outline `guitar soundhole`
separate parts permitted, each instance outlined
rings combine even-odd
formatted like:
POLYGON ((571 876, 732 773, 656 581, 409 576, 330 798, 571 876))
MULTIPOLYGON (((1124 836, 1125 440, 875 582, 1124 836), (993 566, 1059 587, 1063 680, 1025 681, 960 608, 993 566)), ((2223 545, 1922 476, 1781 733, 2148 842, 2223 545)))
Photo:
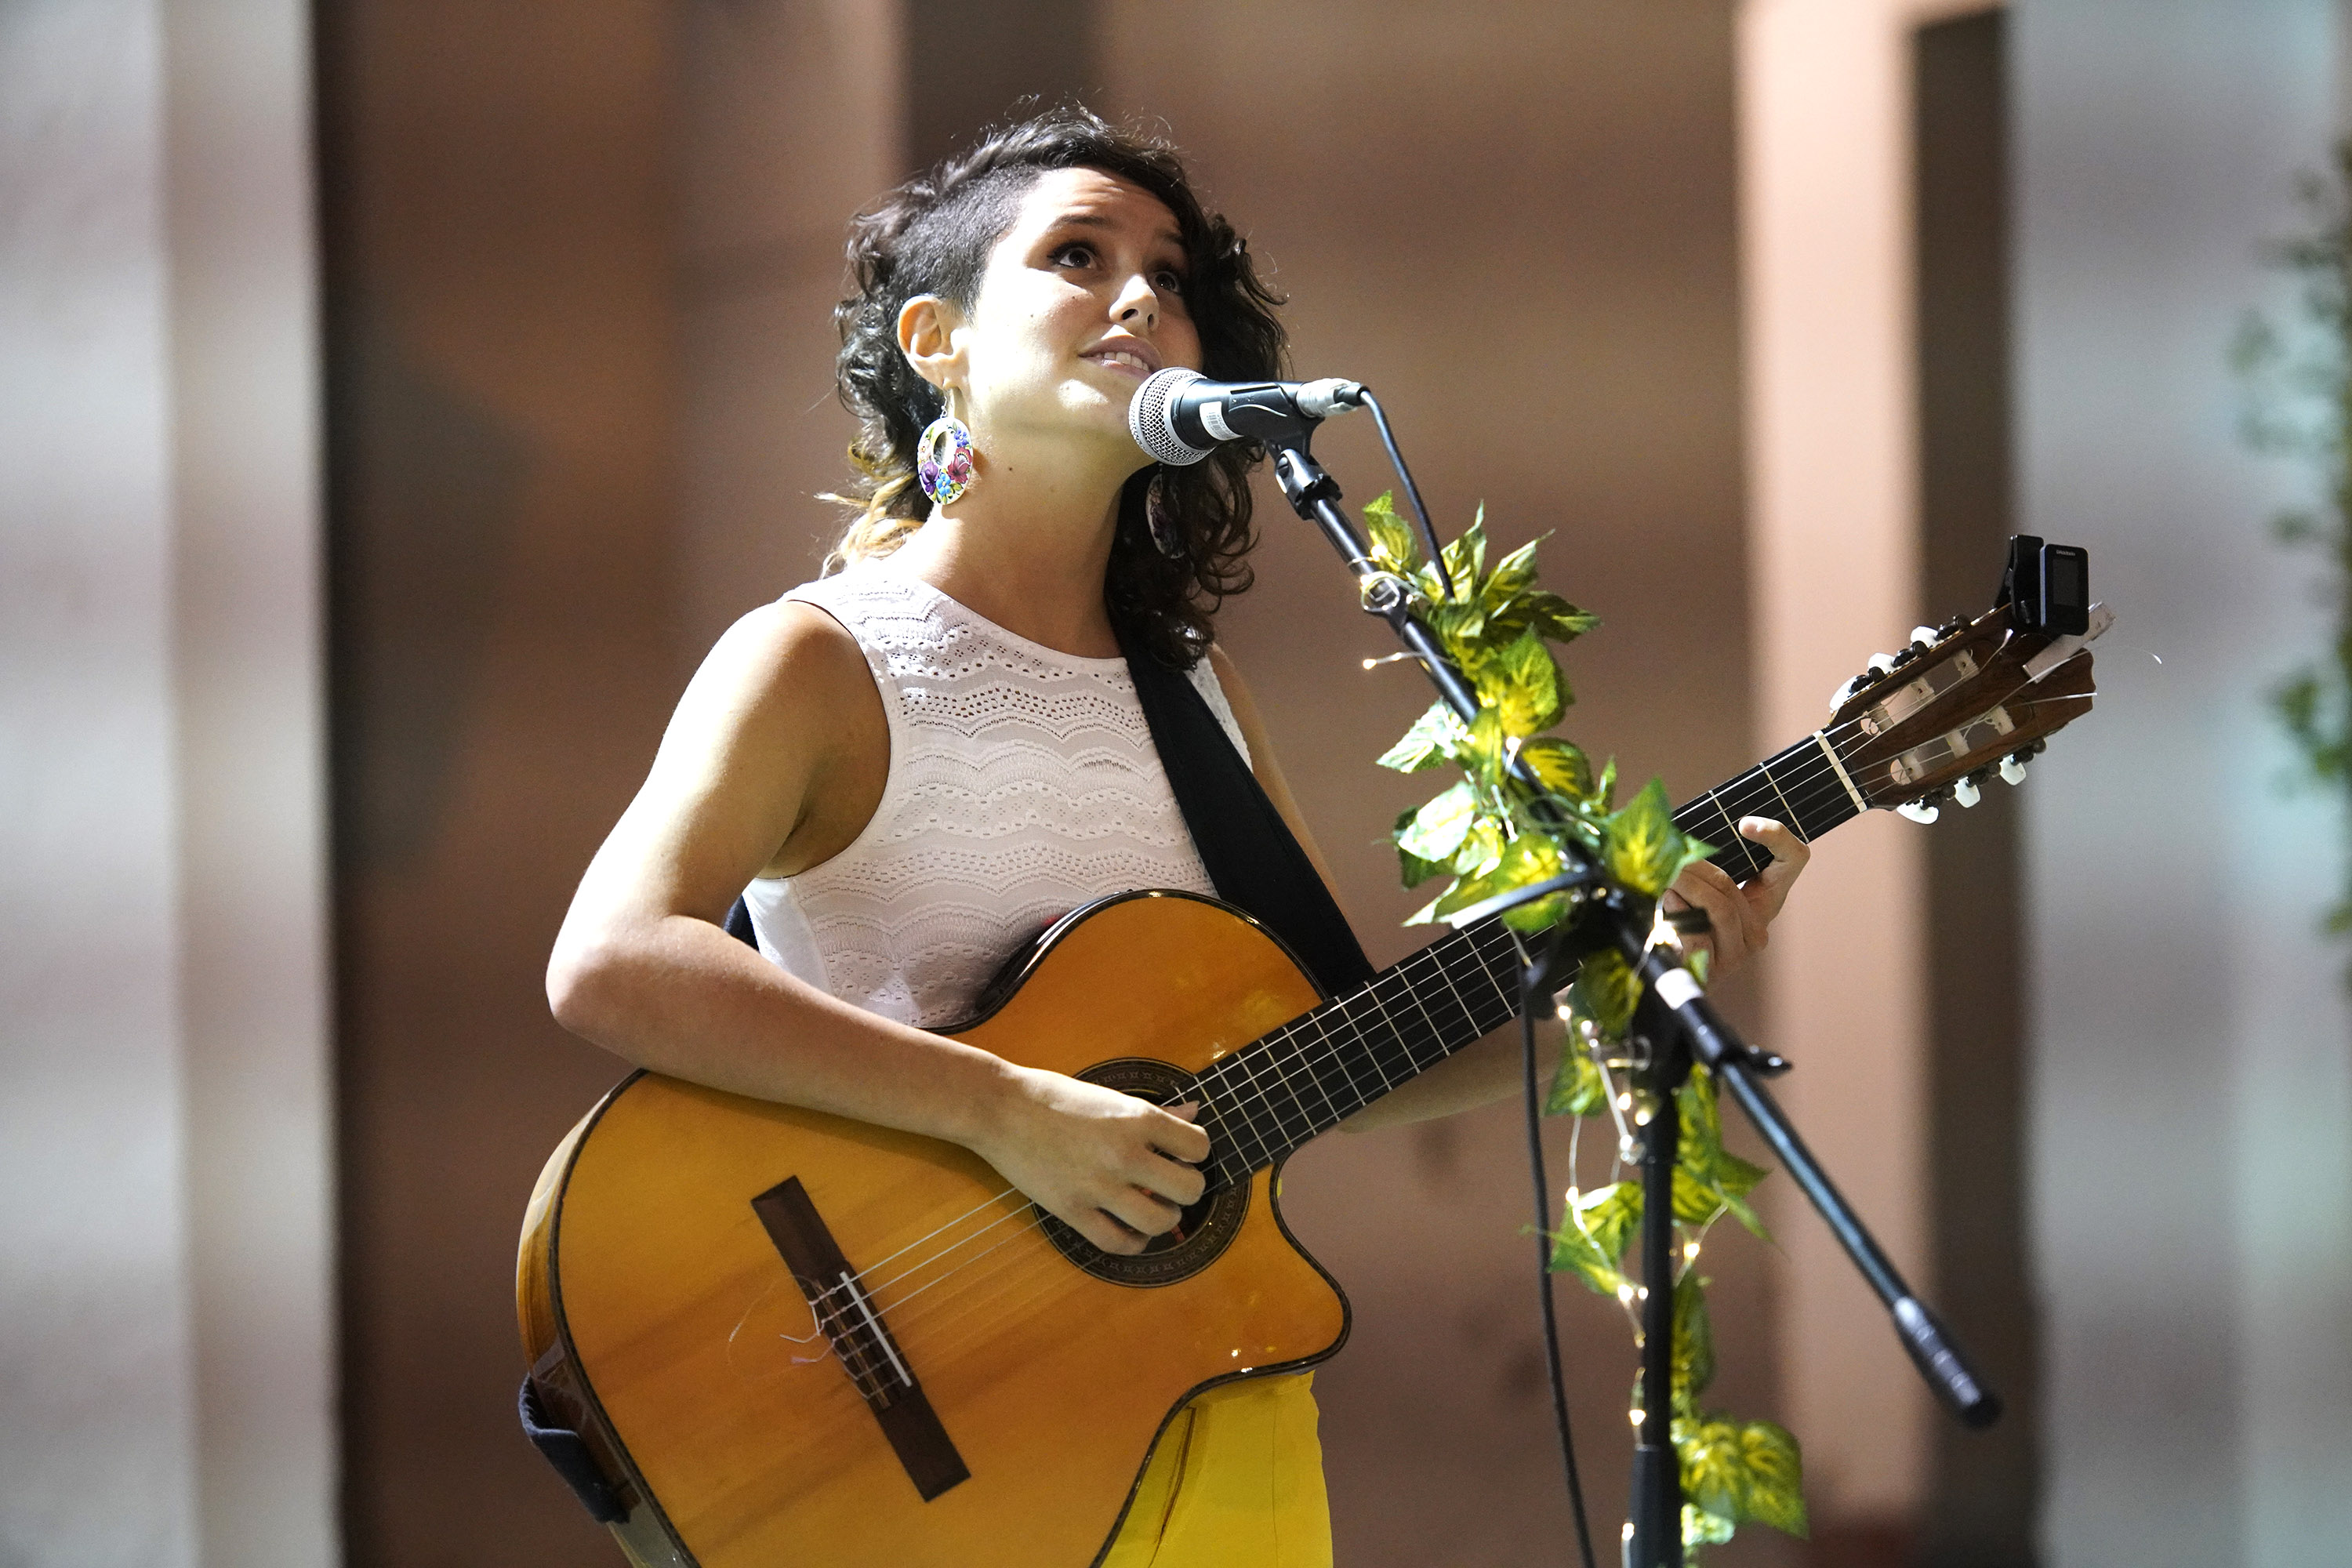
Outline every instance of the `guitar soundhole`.
MULTIPOLYGON (((1223 1253, 1239 1232, 1248 1206, 1250 1184, 1246 1182, 1205 1194, 1202 1201, 1186 1208, 1174 1230, 1154 1237, 1140 1254, 1106 1254, 1064 1223, 1042 1213, 1044 1231, 1065 1256, 1088 1273, 1111 1282, 1138 1287, 1156 1287, 1175 1283, 1201 1271, 1223 1253)), ((1163 1105, 1180 1098, 1190 1084, 1190 1075, 1168 1064, 1147 1058, 1120 1058, 1097 1065, 1076 1076, 1163 1105)))

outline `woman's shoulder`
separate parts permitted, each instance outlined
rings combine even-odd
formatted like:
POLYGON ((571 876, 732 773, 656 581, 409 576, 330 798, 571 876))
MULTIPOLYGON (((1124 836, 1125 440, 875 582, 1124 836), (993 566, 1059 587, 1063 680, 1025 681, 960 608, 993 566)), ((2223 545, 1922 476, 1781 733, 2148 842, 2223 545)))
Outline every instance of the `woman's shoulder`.
POLYGON ((744 703, 817 710, 862 686, 871 689, 872 677, 857 637, 820 601, 799 596, 798 592, 762 605, 740 617, 715 643, 692 683, 730 707, 744 703))

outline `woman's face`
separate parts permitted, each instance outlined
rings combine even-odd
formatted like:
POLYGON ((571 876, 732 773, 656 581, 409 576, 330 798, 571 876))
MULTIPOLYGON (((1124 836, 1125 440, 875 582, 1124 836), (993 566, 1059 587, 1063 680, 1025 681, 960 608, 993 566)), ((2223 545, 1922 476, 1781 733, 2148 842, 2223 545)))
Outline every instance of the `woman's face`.
POLYGON ((1031 435, 1088 434, 1132 446, 1126 419, 1135 389, 1148 374, 1168 366, 1200 367, 1200 342, 1182 299, 1187 261, 1174 218, 1163 203, 1133 184, 1097 170, 1069 168, 1043 173, 1022 197, 1014 222, 992 250, 973 306, 950 334, 959 352, 971 422, 983 449, 1005 450, 1031 435))

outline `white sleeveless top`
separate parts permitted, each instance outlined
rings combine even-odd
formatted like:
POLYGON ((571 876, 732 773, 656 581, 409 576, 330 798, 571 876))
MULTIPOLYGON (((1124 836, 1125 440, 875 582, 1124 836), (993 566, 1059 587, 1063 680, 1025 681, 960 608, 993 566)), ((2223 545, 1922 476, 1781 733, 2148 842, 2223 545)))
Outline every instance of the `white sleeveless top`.
MULTIPOLYGON (((1067 911, 1105 895, 1150 887, 1214 892, 1164 774, 1125 660, 1069 656, 1010 633, 884 560, 793 589, 783 597, 821 608, 845 627, 864 651, 887 717, 890 753, 887 783, 871 821, 842 853, 793 878, 755 879, 743 893, 761 952, 790 972, 850 1004, 913 1026, 936 1028, 966 1018, 976 994, 1014 950, 1067 911)), ((1243 758, 1249 753, 1207 659, 1191 675, 1243 758)))

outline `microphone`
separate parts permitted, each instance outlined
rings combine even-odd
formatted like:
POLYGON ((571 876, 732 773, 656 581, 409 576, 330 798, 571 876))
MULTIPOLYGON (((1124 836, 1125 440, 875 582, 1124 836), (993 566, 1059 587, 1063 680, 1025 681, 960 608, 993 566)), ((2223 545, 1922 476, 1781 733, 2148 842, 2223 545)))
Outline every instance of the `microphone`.
POLYGON ((1173 366, 1146 377, 1130 404, 1129 428, 1136 442, 1161 463, 1181 467, 1202 461, 1221 443, 1254 440, 1272 445, 1303 437, 1326 418, 1360 405, 1365 391, 1359 384, 1333 377, 1308 382, 1223 383, 1209 380, 1197 371, 1173 366))

